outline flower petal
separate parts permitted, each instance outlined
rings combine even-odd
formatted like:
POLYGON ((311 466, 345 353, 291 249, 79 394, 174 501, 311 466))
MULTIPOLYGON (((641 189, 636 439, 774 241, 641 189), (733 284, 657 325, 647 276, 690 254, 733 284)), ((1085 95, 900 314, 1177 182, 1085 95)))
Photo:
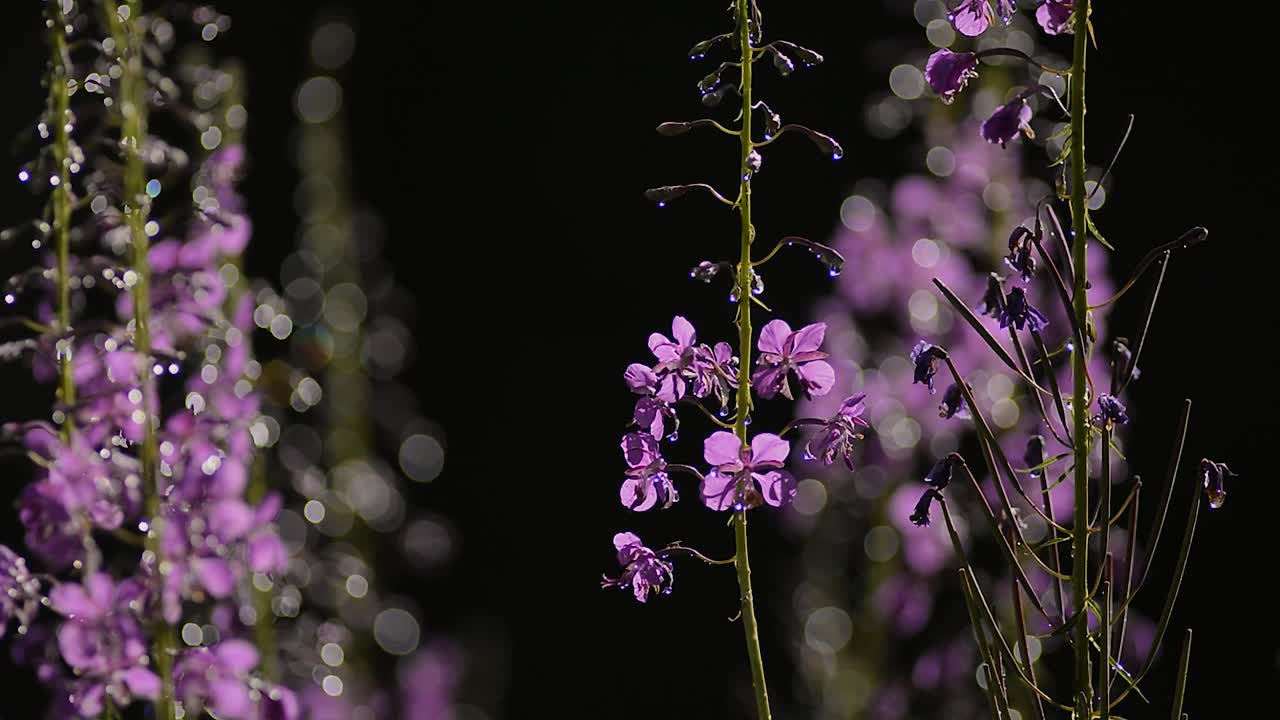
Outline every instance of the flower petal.
POLYGON ((813 352, 819 349, 824 339, 827 328, 826 323, 819 322, 807 325, 794 333, 792 353, 813 352))
POLYGON ((811 398, 826 395, 834 387, 836 380, 835 371, 829 363, 820 360, 797 366, 797 373, 800 377, 804 385, 804 391, 807 397, 811 398))
POLYGON ((790 447, 789 442, 774 433, 761 433, 752 438, 751 444, 752 452, 752 465, 758 467, 762 465, 776 463, 778 467, 785 462, 789 454, 790 447))
POLYGON ((706 462, 715 467, 723 467, 729 470, 737 470, 742 468, 741 459, 742 442, 735 434, 725 431, 717 431, 704 440, 704 458, 706 462))
POLYGON ((696 341, 696 332, 694 327, 687 319, 682 316, 676 316, 673 320, 672 328, 674 337, 681 347, 686 348, 692 346, 696 341))
POLYGON ((722 511, 731 510, 735 502, 736 477, 732 475, 713 471, 705 476, 701 489, 701 494, 704 504, 712 510, 722 511))
POLYGON ((784 320, 776 319, 769 322, 762 328, 758 342, 758 349, 762 352, 783 355, 786 341, 791 334, 791 328, 784 320))
POLYGON ((772 471, 764 474, 753 474, 753 478, 760 486, 765 502, 775 507, 780 507, 790 503, 796 494, 797 484, 794 478, 788 471, 772 471))
POLYGON ((620 492, 620 498, 624 507, 637 512, 649 510, 657 504, 657 493, 653 491, 652 482, 647 478, 627 478, 622 485, 620 492))

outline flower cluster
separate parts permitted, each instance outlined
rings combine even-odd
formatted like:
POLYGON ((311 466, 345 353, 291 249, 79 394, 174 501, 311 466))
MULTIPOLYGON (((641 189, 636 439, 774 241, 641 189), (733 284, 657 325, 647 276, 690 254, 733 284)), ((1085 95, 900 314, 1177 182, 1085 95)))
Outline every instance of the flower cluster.
MULTIPOLYGON (((213 126, 210 117, 183 106, 177 95, 194 89, 150 66, 169 52, 177 32, 168 20, 107 2, 100 19, 67 3, 49 3, 50 103, 38 129, 47 143, 19 178, 46 195, 53 222, 36 248, 35 269, 12 279, 6 299, 39 334, 29 346, 33 379, 58 387, 52 420, 7 426, 4 433, 37 463, 37 477, 22 493, 17 507, 28 557, 49 572, 33 576, 24 559, 0 547, 8 590, 2 618, 18 617, 24 650, 55 697, 58 717, 94 717, 143 699, 158 704, 158 716, 208 706, 231 720, 248 720, 264 713, 294 719, 289 692, 253 675, 259 655, 243 653, 254 622, 255 586, 284 571, 289 558, 273 524, 282 502, 274 494, 250 500, 249 480, 256 447, 249 426, 259 416, 258 365, 252 360, 253 298, 243 292, 236 267, 251 233, 235 189, 244 150, 206 133, 202 151, 192 154, 147 131, 147 115, 169 111, 201 132, 213 126), (208 626, 208 645, 184 635, 190 650, 176 648, 173 628, 185 619, 208 626), (221 677, 194 662, 198 655, 238 658, 221 677), (105 106, 110 121, 78 125, 75 117, 100 115, 105 106), (83 78, 84 91, 71 98, 67 78, 83 78), (49 612, 37 612, 40 593, 47 595, 49 612), (96 51, 65 53, 68 42, 96 51), (82 203, 89 212, 71 215, 71 205, 82 203), (245 702, 231 705, 225 698, 238 692, 245 702), (143 33, 160 22, 170 31, 143 33), (285 710, 267 709, 278 698, 285 710)), ((176 21, 226 27, 228 19, 202 6, 176 21)))

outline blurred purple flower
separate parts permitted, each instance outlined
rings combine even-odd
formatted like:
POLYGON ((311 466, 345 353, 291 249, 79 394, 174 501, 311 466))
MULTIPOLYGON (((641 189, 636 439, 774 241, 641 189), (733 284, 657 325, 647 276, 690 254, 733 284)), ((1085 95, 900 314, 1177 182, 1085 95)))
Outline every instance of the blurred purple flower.
POLYGON ((819 350, 827 328, 826 323, 813 323, 793 332, 788 324, 780 319, 775 319, 763 326, 757 345, 761 353, 751 382, 761 397, 769 400, 779 394, 789 399, 793 399, 788 377, 794 373, 806 398, 810 399, 827 394, 835 384, 835 371, 825 360, 829 355, 819 350))
POLYGON ((258 651, 250 642, 237 639, 226 639, 211 647, 192 648, 184 652, 176 664, 174 670, 176 693, 188 711, 202 707, 230 720, 250 720, 255 704, 255 693, 250 683, 250 673, 257 667, 259 659, 258 651))
POLYGON ((39 610, 41 597, 40 584, 28 569, 25 559, 6 546, 0 544, 0 639, 5 635, 10 620, 17 619, 19 624, 20 632, 24 632, 27 625, 39 610))

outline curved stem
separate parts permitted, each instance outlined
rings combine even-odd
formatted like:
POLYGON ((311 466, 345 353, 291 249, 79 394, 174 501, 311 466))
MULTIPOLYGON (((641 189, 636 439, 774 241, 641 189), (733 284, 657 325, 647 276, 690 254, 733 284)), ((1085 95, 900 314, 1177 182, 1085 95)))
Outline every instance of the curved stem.
MULTIPOLYGON (((140 406, 145 415, 144 432, 139 458, 146 512, 151 520, 145 543, 147 552, 159 564, 161 523, 158 450, 153 413, 158 406, 150 333, 150 268, 148 260, 149 238, 145 229, 150 208, 145 190, 146 178, 141 148, 147 132, 146 80, 142 54, 142 0, 128 0, 123 5, 109 0, 103 6, 106 23, 115 42, 122 71, 118 98, 122 126, 120 145, 124 156, 123 185, 123 212, 131 239, 131 268, 137 277, 132 289, 134 316, 134 349, 138 356, 142 400, 140 406)), ((176 710, 172 669, 176 646, 173 627, 161 618, 152 624, 152 660, 162 682, 161 695, 155 704, 158 720, 176 720, 176 710)))
MULTIPOLYGON (((751 0, 736 0, 737 39, 742 58, 740 90, 741 99, 740 154, 740 191, 737 205, 740 217, 740 260, 738 264, 737 325, 739 333, 740 375, 736 404, 734 431, 745 447, 747 443, 747 418, 751 410, 751 388, 749 375, 752 349, 751 302, 751 248, 754 232, 751 219, 751 182, 750 155, 754 149, 752 138, 752 93, 751 0)), ((734 512, 736 568, 741 600, 741 614, 751 670, 758 720, 770 720, 771 713, 754 608, 749 559, 746 507, 734 512)))
MULTIPOLYGON (((1087 215, 1085 145, 1085 88, 1090 0, 1077 0, 1074 11, 1074 50, 1070 81, 1071 127, 1071 190, 1070 203, 1074 241, 1072 248, 1073 264, 1073 312, 1076 327, 1082 330, 1086 327, 1088 311, 1087 289, 1087 215)), ((1074 436, 1075 444, 1073 558, 1072 574, 1074 609, 1077 617, 1084 617, 1088 601, 1089 475, 1088 466, 1090 441, 1086 366, 1088 347, 1080 346, 1072 354, 1074 436)), ((1074 630, 1075 678, 1074 689, 1079 702, 1087 705, 1093 695, 1090 663, 1088 622, 1077 622, 1074 630)))

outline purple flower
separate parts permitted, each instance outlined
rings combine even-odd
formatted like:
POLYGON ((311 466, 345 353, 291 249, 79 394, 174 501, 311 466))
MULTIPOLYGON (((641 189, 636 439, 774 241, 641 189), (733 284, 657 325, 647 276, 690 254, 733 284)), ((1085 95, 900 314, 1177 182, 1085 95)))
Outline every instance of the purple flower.
POLYGON ((936 463, 924 479, 924 483, 939 491, 946 488, 952 480, 953 470, 955 466, 963 463, 963 458, 957 453, 952 452, 936 463))
POLYGON ((10 620, 16 618, 22 631, 32 619, 40 608, 40 584, 32 575, 27 567, 25 559, 18 555, 6 546, 0 544, 0 638, 3 638, 10 620))
POLYGON ((656 392, 659 381, 658 377, 649 367, 639 363, 631 363, 624 372, 624 380, 632 392, 643 395, 651 395, 656 392))
POLYGON ((1229 476, 1236 477, 1235 473, 1230 470, 1225 463, 1219 463, 1206 459, 1201 460, 1201 470, 1205 492, 1211 509, 1221 508, 1225 501, 1226 491, 1224 485, 1225 478, 1229 476))
POLYGON ((1018 272, 1023 282, 1029 282, 1036 269, 1036 262, 1032 252, 1032 244, 1033 232, 1024 226, 1018 226, 1011 234, 1008 245, 1009 252, 1004 261, 1010 268, 1018 272))
POLYGON ((837 456, 842 458, 849 469, 853 471, 852 456, 855 441, 864 438, 858 428, 869 428, 869 423, 861 417, 865 411, 865 393, 857 393, 846 399, 834 416, 824 423, 821 432, 810 440, 805 449, 804 460, 820 459, 824 465, 831 465, 837 456))
POLYGON ((719 342, 713 348, 703 344, 695 348, 695 371, 694 394, 698 397, 714 396, 720 404, 722 410, 726 409, 733 391, 738 387, 739 367, 739 359, 733 355, 732 346, 725 342, 719 342))
POLYGON ((911 523, 919 527, 926 527, 930 525, 931 519, 930 515, 932 502, 935 500, 941 500, 943 496, 936 490, 930 487, 924 493, 916 505, 912 514, 909 519, 911 523))
POLYGON ((1008 25, 1011 21, 1017 10, 1016 4, 1016 0, 997 0, 997 12, 1003 24, 1008 25))
POLYGON ((1125 405, 1118 399, 1111 395, 1104 394, 1099 396, 1098 401, 1099 412, 1094 416, 1093 421, 1096 426, 1100 427, 1111 424, 1127 424, 1129 419, 1125 405))
POLYGON ((937 346, 922 340, 918 342, 911 352, 911 359, 914 365, 914 376, 913 383, 926 384, 931 394, 935 391, 934 379, 937 371, 935 365, 936 361, 945 358, 945 352, 937 346))
POLYGON ((1048 324, 1048 320, 1039 310, 1032 306, 1026 296, 1025 289, 1021 287, 1013 287, 1005 298, 1005 303, 999 315, 999 321, 1000 327, 1005 328, 1011 325, 1019 330, 1024 330, 1029 326, 1033 332, 1039 332, 1048 324))
POLYGON ((993 19, 993 12, 988 0, 963 0, 948 16, 957 31, 966 36, 973 37, 980 35, 990 26, 993 19))
POLYGON ((1048 35, 1073 34, 1073 29, 1071 21, 1074 8, 1074 0, 1046 0, 1037 10, 1036 14, 1037 22, 1048 35))
POLYGON ((643 397, 637 400, 634 410, 633 421, 635 425, 645 430, 654 438, 659 439, 667 435, 667 422, 671 423, 672 427, 669 437, 674 441, 679 427, 679 422, 674 407, 654 397, 643 397))
POLYGON ((788 378, 794 373, 807 399, 827 394, 835 383, 835 371, 825 360, 827 353, 819 351, 827 327, 825 323, 813 323, 793 332, 785 321, 777 319, 766 324, 762 329, 758 342, 761 353, 752 381, 761 397, 768 399, 780 394, 789 399, 793 397, 788 378))
POLYGON ((177 695, 188 710, 203 708, 211 710, 219 716, 235 720, 248 720, 255 707, 255 698, 250 683, 249 675, 258 665, 259 655, 252 643, 237 639, 226 639, 211 648, 200 647, 187 650, 175 665, 174 674, 177 695))
POLYGON ((621 445, 625 460, 628 464, 627 477, 620 490, 620 497, 623 505, 631 510, 644 511, 652 508, 661 501, 665 510, 678 500, 678 495, 666 470, 666 462, 661 456, 657 440, 650 434, 633 432, 624 436, 621 445))
POLYGON ((970 79, 976 78, 978 61, 976 53, 970 52, 956 53, 944 48, 935 52, 928 58, 925 69, 925 77, 929 85, 944 103, 951 103, 956 95, 964 89, 970 79))
POLYGON ((1033 113, 1025 98, 1019 96, 996 109, 994 113, 982 123, 980 130, 983 138, 990 143, 998 144, 1004 147, 1021 132, 1025 133, 1029 138, 1034 136, 1029 123, 1033 113))
POLYGON ((790 450, 789 443, 776 434, 764 433, 754 436, 749 447, 744 448, 741 440, 731 432, 717 431, 704 441, 704 460, 714 467, 706 476, 702 486, 703 503, 714 510, 738 510, 759 506, 762 501, 776 507, 789 503, 796 493, 796 482, 790 473, 782 469, 790 450))
POLYGON ((631 588, 636 599, 640 602, 646 602, 650 592, 665 594, 670 594, 673 580, 673 569, 671 564, 658 556, 653 550, 645 546, 636 534, 628 532, 622 532, 613 536, 619 564, 624 568, 622 574, 617 578, 605 577, 602 581, 602 587, 617 587, 621 589, 631 588))
POLYGON ((135 696, 154 700, 160 694, 160 679, 146 667, 148 649, 142 626, 137 614, 142 608, 144 592, 139 584, 129 579, 117 585, 106 573, 95 573, 85 578, 84 584, 62 583, 52 589, 49 594, 51 608, 66 618, 57 630, 57 645, 62 658, 78 676, 75 705, 81 714, 87 717, 96 716, 102 712, 105 696, 109 694, 118 707, 128 706, 135 696))
POLYGON ((939 408, 939 417, 946 419, 957 417, 964 419, 971 417, 961 386, 957 383, 952 383, 944 392, 939 408))
POLYGON ((693 375, 695 355, 696 331, 690 322, 682 316, 676 316, 672 323, 673 340, 660 333, 651 334, 648 341, 648 346, 660 363, 652 369, 658 380, 654 395, 668 403, 676 402, 685 394, 689 378, 693 375))

